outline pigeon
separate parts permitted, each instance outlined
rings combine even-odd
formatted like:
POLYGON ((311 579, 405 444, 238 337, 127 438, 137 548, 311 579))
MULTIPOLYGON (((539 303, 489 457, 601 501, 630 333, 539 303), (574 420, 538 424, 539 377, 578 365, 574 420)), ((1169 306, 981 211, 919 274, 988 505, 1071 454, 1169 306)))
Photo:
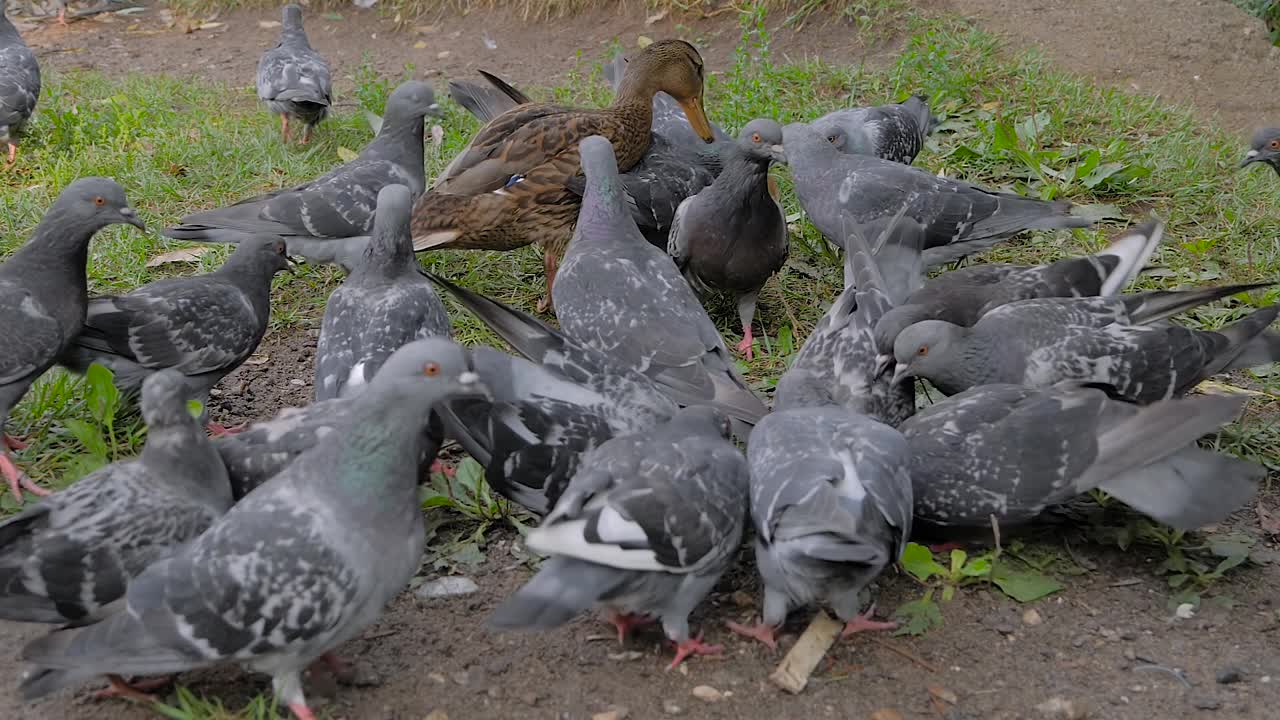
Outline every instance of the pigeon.
POLYGON ((388 184, 401 184, 409 188, 416 198, 425 188, 423 137, 425 116, 442 114, 429 84, 412 80, 399 86, 388 99, 383 124, 376 137, 356 158, 316 180, 294 187, 246 199, 232 205, 186 216, 180 225, 163 230, 164 236, 185 241, 235 243, 250 235, 266 233, 282 236, 289 242, 289 253, 317 263, 337 262, 349 270, 359 260, 373 223, 377 193, 388 184))
POLYGON ((693 289, 702 296, 719 289, 734 293, 744 338, 736 349, 749 360, 753 359, 751 326, 759 293, 766 281, 785 264, 789 248, 787 226, 777 187, 768 172, 773 162, 785 163, 781 127, 771 119, 756 119, 747 124, 740 133, 738 142, 723 152, 724 168, 711 185, 680 203, 672 222, 667 250, 693 289))
POLYGON ((195 418, 188 412, 185 379, 177 370, 163 370, 148 377, 143 386, 141 408, 148 430, 146 444, 138 457, 112 463, 85 476, 76 483, 0 524, 0 618, 12 621, 46 623, 82 623, 96 619, 105 606, 122 596, 129 580, 179 546, 198 536, 231 507, 233 500, 226 470, 195 418))
POLYGON ((756 531, 755 556, 764 586, 763 621, 752 629, 731 622, 730 629, 776 648, 775 633, 791 609, 822 601, 829 603, 839 619, 846 622, 844 636, 863 630, 894 629, 896 624, 870 621, 871 611, 860 615, 859 593, 900 557, 912 530, 912 481, 908 474, 908 448, 904 437, 897 431, 867 417, 838 408, 813 407, 774 411, 753 429, 747 457, 751 470, 751 517, 756 531))
MULTIPOLYGON (((363 392, 313 403, 301 408, 285 408, 272 419, 252 423, 238 433, 215 437, 213 444, 227 469, 235 498, 241 499, 288 467, 298 456, 316 446, 326 444, 325 438, 330 437, 349 420, 356 407, 352 402, 363 392)), ((469 352, 446 337, 433 337, 408 343, 390 354, 367 387, 383 386, 422 376, 422 358, 429 357, 473 370, 473 362, 469 352)), ((435 463, 436 456, 444 439, 439 419, 433 416, 433 420, 422 425, 424 439, 420 475, 425 475, 435 463)))
POLYGON ((1196 440, 1232 421, 1244 406, 1246 398, 1209 395, 1167 400, 1141 407, 1111 399, 1101 390, 1068 384, 1038 389, 1004 383, 977 387, 925 408, 900 427, 908 443, 916 523, 924 528, 989 527, 993 516, 1002 526, 1030 522, 1048 506, 1060 504, 1096 488, 1101 489, 1148 516, 1179 529, 1189 530, 1221 520, 1250 500, 1266 470, 1256 464, 1198 448, 1196 440))
POLYGON ((303 26, 301 6, 290 2, 282 8, 282 27, 278 44, 263 54, 258 64, 256 81, 258 96, 273 112, 281 116, 282 134, 286 144, 290 141, 289 118, 295 118, 305 124, 301 144, 309 143, 313 130, 327 115, 332 102, 332 89, 328 64, 310 45, 303 26))
POLYGON ((915 383, 894 383, 878 364, 873 332, 879 320, 903 299, 921 271, 917 261, 924 231, 917 223, 904 217, 904 206, 875 242, 880 251, 876 255, 859 233, 853 232, 847 238, 846 275, 851 281, 835 300, 806 340, 790 366, 778 381, 774 392, 774 411, 796 408, 834 406, 896 427, 915 411, 915 383))
POLYGON ((0 140, 8 149, 7 164, 11 165, 16 162, 17 148, 16 137, 33 113, 41 91, 40 69, 34 54, 22 39, 16 28, 4 13, 4 7, 0 5, 0 140))
POLYGON ((118 609, 94 624, 58 630, 27 644, 21 658, 33 666, 24 677, 20 693, 29 700, 107 673, 142 674, 172 673, 236 662, 272 676, 274 692, 299 720, 314 720, 302 691, 301 674, 315 659, 337 660, 328 653, 372 624, 418 569, 426 541, 417 494, 418 468, 423 437, 419 431, 434 405, 453 397, 481 395, 485 387, 474 373, 427 356, 418 357, 419 377, 371 387, 353 398, 350 416, 335 430, 334 439, 299 456, 289 467, 253 493, 251 502, 239 502, 200 537, 133 578, 118 609))
POLYGON ((875 157, 909 166, 924 147, 926 139, 940 121, 931 114, 927 96, 917 94, 900 103, 877 106, 836 110, 807 124, 822 135, 840 152, 875 157))
POLYGON ((145 231, 145 226, 128 203, 122 187, 108 178, 90 177, 78 179, 62 191, 25 244, 0 263, 0 338, 4 338, 4 350, 0 354, 0 469, 14 498, 20 502, 22 488, 36 495, 48 494, 20 470, 11 457, 9 451, 24 448, 24 444, 3 432, 10 413, 39 376, 55 364, 59 355, 71 344, 85 319, 87 300, 87 270, 88 242, 97 231, 111 224, 126 223, 145 231))
POLYGON ((1008 193, 990 191, 964 182, 937 177, 926 171, 875 157, 830 151, 832 143, 839 146, 844 129, 832 126, 825 136, 807 125, 793 124, 784 127, 784 143, 798 198, 815 227, 838 246, 854 227, 867 237, 875 237, 903 203, 910 205, 905 216, 926 228, 924 259, 926 267, 936 267, 989 247, 1023 230, 1090 227, 1089 219, 1070 216, 1070 202, 1049 202, 1008 193))
POLYGON ((882 317, 875 326, 876 343, 886 365, 892 362, 893 342, 901 331, 909 325, 928 319, 942 320, 967 327, 973 325, 989 310, 1014 301, 1048 297, 1065 297, 1114 296, 1130 283, 1143 268, 1163 237, 1163 222, 1153 220, 1120 234, 1107 247, 1095 254, 1034 266, 1021 266, 1009 264, 979 264, 953 270, 930 279, 882 317))
POLYGON ((1225 370, 1280 313, 1280 304, 1264 307, 1217 331, 1201 331, 1159 321, 1196 306, 1268 284, 1254 284, 1186 291, 1158 291, 1112 298, 1046 298, 1018 301, 991 310, 970 328, 938 320, 926 320, 905 328, 894 341, 895 383, 914 377, 925 379, 948 396, 986 383, 1013 383, 1042 388, 1065 380, 1106 386, 1115 398, 1144 405, 1184 394, 1204 379, 1225 370))
MULTIPOLYGON (((261 234, 240 244, 217 271, 203 275, 167 278, 150 283, 121 296, 100 296, 90 300, 82 329, 58 363, 81 374, 95 361, 113 372, 115 385, 128 396, 137 392, 145 377, 163 368, 176 368, 186 376, 194 397, 206 406, 210 389, 249 358, 265 334, 270 317, 270 292, 273 275, 290 267, 282 238, 261 234)), ((211 421, 208 428, 219 435, 228 430, 211 421)))
POLYGON ((451 326, 446 309, 427 278, 423 277, 413 251, 409 225, 412 195, 404 185, 388 185, 379 191, 372 238, 360 263, 328 299, 316 351, 315 399, 321 401, 363 389, 390 354, 408 342, 432 336, 451 336, 451 326))
POLYGON ((1259 128, 1254 134, 1251 140, 1250 147, 1240 165, 1241 169, 1251 164, 1261 162, 1270 166, 1280 175, 1280 128, 1259 128))
MULTIPOLYGON (((593 135, 581 141, 581 155, 587 186, 578 222, 552 295, 563 332, 581 343, 618 358, 657 382, 680 405, 713 404, 740 423, 753 424, 768 411, 737 372, 724 341, 685 280, 666 255, 645 241, 626 209, 619 189, 616 160, 609 141, 593 135)), ((735 432, 744 437, 748 431, 738 426, 735 432)))
POLYGON ((703 644, 701 635, 691 638, 687 615, 708 594, 736 556, 747 511, 749 470, 745 459, 728 439, 731 427, 726 417, 712 407, 682 409, 670 422, 650 432, 614 438, 588 454, 552 513, 525 538, 528 548, 548 556, 537 575, 494 611, 489 624, 500 629, 548 629, 562 624, 595 605, 605 605, 622 641, 631 626, 644 622, 643 616, 656 617, 677 649, 671 669, 691 655, 720 653, 721 647, 703 644))
POLYGON ((440 410, 446 434, 459 442, 485 469, 486 480, 493 489, 539 516, 548 515, 575 472, 584 453, 613 437, 647 431, 670 419, 678 408, 647 377, 597 351, 577 343, 522 312, 436 276, 426 273, 469 311, 495 327, 502 338, 515 338, 513 345, 526 357, 517 358, 491 348, 475 347, 470 351, 476 368, 486 377, 493 399, 457 401, 440 410))

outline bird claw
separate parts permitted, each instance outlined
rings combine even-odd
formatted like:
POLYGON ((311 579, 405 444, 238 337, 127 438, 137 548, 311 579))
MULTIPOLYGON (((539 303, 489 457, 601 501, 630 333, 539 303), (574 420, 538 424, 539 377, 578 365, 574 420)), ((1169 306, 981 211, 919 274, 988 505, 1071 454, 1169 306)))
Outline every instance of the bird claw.
POLYGON ((753 360, 753 338, 751 332, 747 330, 742 341, 736 346, 736 350, 744 356, 746 360, 751 361, 753 360))
POLYGON ((751 626, 747 626, 733 621, 729 621, 725 623, 732 632, 761 642, 772 650, 777 650, 777 645, 776 636, 777 628, 761 622, 751 626))
POLYGON ((23 489, 39 497, 44 497, 49 495, 51 491, 40 487, 14 463, 7 451, 0 451, 0 472, 6 480, 10 491, 14 498, 20 505, 23 501, 23 489))
POLYGON ((547 313, 552 307, 552 301, 549 291, 548 294, 541 298, 536 305, 536 311, 540 313, 547 313))
POLYGON ((173 681, 172 676, 159 678, 144 679, 131 684, 127 682, 120 675, 107 675, 110 686, 94 693, 93 698, 97 700, 103 700, 115 698, 122 698, 148 704, 155 703, 159 700, 147 691, 154 690, 167 686, 173 681))
POLYGON ((212 421, 207 423, 207 429, 211 437, 222 437, 237 434, 244 431, 248 424, 247 422, 231 427, 226 427, 218 423, 212 421))
POLYGON ((27 448, 27 443, 25 440, 11 436, 7 434, 0 435, 0 444, 11 450, 22 450, 27 448))
POLYGON ((723 645, 710 645, 703 643, 703 637, 701 633, 696 637, 677 643, 675 657, 666 670, 672 670, 679 666, 686 658, 698 655, 718 655, 723 653, 723 645))
POLYGON ((289 704, 289 709, 293 714, 297 720, 315 720, 315 716, 305 703, 300 702, 289 704))
POLYGON ((620 645, 625 644, 626 637, 634 628, 653 623, 654 619, 645 615, 634 613, 622 613, 609 608, 607 619, 617 630, 618 641, 620 645))
POLYGON ((847 622, 841 634, 841 638, 844 639, 858 632, 871 631, 893 630, 897 628, 898 624, 892 621, 886 622, 875 621, 870 619, 876 610, 874 604, 864 612, 855 616, 847 622))
POLYGON ((437 458, 432 464, 429 469, 429 474, 441 474, 448 478, 454 478, 456 475, 456 469, 448 465, 441 460, 437 458))

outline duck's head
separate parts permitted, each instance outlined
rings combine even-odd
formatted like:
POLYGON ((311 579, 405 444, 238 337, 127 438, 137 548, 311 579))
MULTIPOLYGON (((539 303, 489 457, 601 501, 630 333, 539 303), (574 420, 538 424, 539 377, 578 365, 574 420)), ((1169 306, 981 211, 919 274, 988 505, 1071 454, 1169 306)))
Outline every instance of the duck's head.
POLYGON ((702 58, 694 46, 682 40, 671 39, 652 43, 628 63, 622 86, 619 91, 619 97, 643 95, 648 102, 655 93, 660 91, 668 93, 680 104, 695 132, 705 141, 709 143, 716 139, 703 107, 704 85, 704 70, 702 58))

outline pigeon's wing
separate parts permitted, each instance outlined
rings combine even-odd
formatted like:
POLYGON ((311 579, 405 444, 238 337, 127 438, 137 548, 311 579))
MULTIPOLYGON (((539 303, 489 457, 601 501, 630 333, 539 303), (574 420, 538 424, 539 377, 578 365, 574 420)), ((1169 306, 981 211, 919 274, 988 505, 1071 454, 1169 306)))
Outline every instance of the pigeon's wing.
POLYGON ((63 329, 58 321, 40 303, 33 294, 18 284, 0 280, 0 306, 7 309, 5 350, 0 353, 0 385, 16 382, 46 368, 59 353, 63 340, 63 329))
POLYGON ((258 96, 265 101, 290 102, 303 102, 326 106, 331 103, 331 79, 328 64, 311 49, 281 45, 265 52, 259 63, 257 79, 258 96))
POLYGON ((22 124, 31 116, 38 100, 41 88, 41 79, 38 66, 32 53, 26 46, 15 44, 0 50, 0 126, 11 128, 22 124))
POLYGON ((226 465, 234 496, 238 500, 287 467, 297 456, 314 447, 322 438, 334 432, 347 415, 342 400, 329 400, 310 404, 303 408, 286 408, 271 419, 253 423, 241 432, 213 439, 213 445, 226 465))
POLYGON ((681 202, 672 218, 668 237, 667 252, 680 270, 684 271, 691 259, 690 239, 683 230, 683 214, 687 212, 693 199, 690 197, 681 202))

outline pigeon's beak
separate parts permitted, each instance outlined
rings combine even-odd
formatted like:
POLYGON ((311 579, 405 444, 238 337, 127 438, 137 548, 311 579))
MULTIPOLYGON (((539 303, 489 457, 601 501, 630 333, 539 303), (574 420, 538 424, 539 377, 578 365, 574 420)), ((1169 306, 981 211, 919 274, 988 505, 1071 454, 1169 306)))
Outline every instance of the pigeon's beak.
POLYGON ((715 139, 714 133, 704 111, 702 97, 696 96, 678 101, 684 112, 692 128, 705 143, 712 143, 715 139))
POLYGON ((286 265, 286 270, 290 273, 296 275, 300 266, 300 263, 289 256, 285 254, 284 258, 286 265))
POLYGON ((492 400, 492 394, 488 386, 481 381, 479 375, 471 370, 467 370, 459 375, 457 381, 465 394, 471 396, 492 400))
POLYGON ((773 162, 784 165, 787 164, 787 160, 785 152, 784 145, 780 144, 777 144, 770 146, 769 151, 773 162))
POLYGON ((884 376, 894 366, 895 358, 892 354, 879 354, 876 359, 876 364, 873 379, 878 379, 884 376))
POLYGON ((895 367, 894 373, 891 380, 891 383, 896 386, 907 380, 911 377, 911 370, 909 365, 902 363, 898 363, 895 367))
POLYGON ((142 220, 137 215, 135 210, 130 207, 124 207, 119 210, 120 215, 126 223, 131 225, 146 233, 146 227, 142 220))
POLYGON ((1238 165, 1241 169, 1255 162, 1258 162, 1262 160, 1259 151, 1255 149, 1250 149, 1245 155, 1244 160, 1238 165))

